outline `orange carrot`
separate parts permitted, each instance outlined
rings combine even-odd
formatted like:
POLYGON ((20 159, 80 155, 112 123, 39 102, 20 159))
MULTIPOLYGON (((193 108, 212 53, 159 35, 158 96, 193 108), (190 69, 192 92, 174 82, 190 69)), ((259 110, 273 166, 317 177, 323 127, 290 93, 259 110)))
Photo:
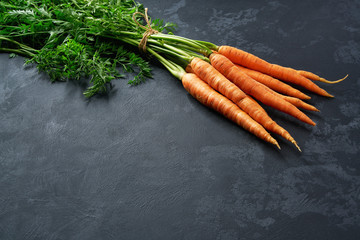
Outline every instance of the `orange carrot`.
POLYGON ((319 111, 317 108, 311 105, 300 100, 301 99, 310 99, 310 97, 304 94, 300 91, 270 76, 257 71, 245 68, 239 65, 234 64, 238 67, 238 68, 244 72, 249 76, 255 80, 263 84, 271 89, 279 96, 289 102, 295 106, 306 110, 315 111, 319 111), (287 95, 285 95, 275 92, 276 91, 281 92, 285 94, 287 95), (285 96, 288 95, 290 96, 285 96))
POLYGON ((301 99, 309 99, 311 98, 307 95, 296 89, 285 83, 266 74, 261 73, 261 72, 249 69, 239 65, 236 66, 243 71, 252 78, 261 83, 267 86, 275 91, 283 94, 301 99))
POLYGON ((206 62, 198 58, 194 58, 188 66, 187 65, 186 71, 195 73, 196 75, 214 89, 218 91, 236 104, 244 111, 248 114, 256 121, 261 124, 264 128, 277 134, 278 134, 291 142, 301 151, 296 142, 290 134, 284 129, 271 119, 263 108, 253 99, 247 95, 237 86, 229 80, 216 70, 213 66, 206 62))
POLYGON ((261 139, 275 145, 280 149, 280 147, 276 140, 258 123, 231 101, 216 91, 194 74, 192 73, 185 73, 181 78, 184 88, 195 98, 203 104, 215 110, 223 115, 229 119, 261 139))
POLYGON ((319 112, 319 110, 315 107, 314 106, 304 102, 301 100, 297 98, 289 96, 284 96, 286 95, 279 94, 275 92, 276 94, 285 100, 297 107, 306 110, 319 112))
POLYGON ((276 64, 272 64, 262 59, 251 54, 236 48, 228 46, 221 46, 218 50, 219 53, 229 58, 232 62, 243 66, 269 75, 282 80, 302 86, 308 90, 320 95, 328 97, 334 97, 330 94, 305 77, 301 75, 295 70, 291 68, 283 67, 276 64))
POLYGON ((235 84, 246 93, 254 97, 263 103, 276 109, 286 113, 302 121, 311 125, 316 125, 311 119, 293 105, 270 91, 270 89, 250 77, 243 72, 234 64, 230 60, 224 56, 220 54, 212 53, 209 58, 213 66, 221 73, 227 78, 235 84))
POLYGON ((343 78, 333 81, 325 80, 327 79, 322 78, 319 76, 311 72, 306 71, 302 70, 297 70, 297 73, 311 80, 318 81, 330 84, 338 83, 344 80, 349 76, 347 75, 343 78))

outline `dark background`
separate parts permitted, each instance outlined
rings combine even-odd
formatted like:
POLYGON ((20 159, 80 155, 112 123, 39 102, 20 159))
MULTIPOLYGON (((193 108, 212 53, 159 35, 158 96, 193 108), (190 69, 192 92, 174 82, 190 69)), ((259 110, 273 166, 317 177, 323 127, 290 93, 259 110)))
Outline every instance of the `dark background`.
POLYGON ((310 1, 195 1, 143 0, 144 5, 149 8, 149 15, 178 23, 179 28, 176 33, 186 37, 235 46, 251 52, 271 62, 300 69, 310 70, 331 80, 350 75, 346 81, 336 85, 318 84, 336 97, 331 99, 310 94, 313 98, 308 102, 320 109, 321 113, 308 113, 318 126, 311 127, 267 107, 268 114, 295 137, 303 151, 299 152, 289 143, 276 136, 282 147, 281 151, 255 137, 221 116, 201 105, 184 90, 180 82, 158 65, 153 65, 154 78, 141 85, 134 87, 127 85, 127 79, 116 80, 114 89, 108 95, 95 97, 88 101, 82 95, 83 88, 74 82, 51 84, 45 74, 37 72, 35 67, 23 67, 24 59, 20 57, 9 59, 9 54, 0 54, 0 239, 65 239, 321 239, 360 239, 360 165, 359 161, 360 119, 360 78, 359 74, 360 52, 360 1, 310 1))

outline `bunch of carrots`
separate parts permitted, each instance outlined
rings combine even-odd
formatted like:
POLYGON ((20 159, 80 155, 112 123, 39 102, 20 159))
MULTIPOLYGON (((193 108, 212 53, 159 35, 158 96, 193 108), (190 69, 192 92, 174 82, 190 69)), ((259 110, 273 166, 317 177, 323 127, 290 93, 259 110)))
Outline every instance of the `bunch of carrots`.
POLYGON ((336 81, 329 81, 318 76, 310 72, 284 67, 274 64, 272 64, 249 53, 233 47, 227 46, 221 46, 215 48, 213 52, 208 56, 210 62, 194 57, 185 68, 186 72, 178 69, 176 74, 170 67, 170 70, 177 78, 181 80, 184 87, 191 95, 203 104, 213 109, 261 139, 275 145, 280 149, 278 142, 267 132, 270 131, 281 136, 295 145, 300 152, 301 150, 294 138, 283 128, 270 118, 267 113, 256 100, 262 103, 292 116, 301 121, 313 126, 317 125, 305 114, 299 108, 311 111, 319 111, 317 108, 303 101, 311 98, 307 95, 285 83, 286 82, 298 85, 310 91, 325 97, 334 97, 312 81, 319 81, 327 83, 336 83, 345 79, 345 77, 336 81))
MULTIPOLYGON (((298 108, 309 111, 319 111, 317 108, 303 101, 312 98, 286 83, 297 85, 324 97, 334 97, 312 81, 318 81, 330 84, 341 82, 347 77, 334 81, 330 81, 304 70, 299 70, 270 63, 252 54, 231 46, 217 46, 211 43, 202 41, 195 41, 201 48, 188 48, 198 53, 202 53, 203 56, 193 56, 176 49, 174 53, 169 54, 175 55, 182 60, 181 66, 174 62, 161 56, 150 48, 147 49, 176 77, 181 80, 184 87, 191 95, 204 105, 218 112, 259 138, 276 146, 280 149, 278 142, 270 135, 269 131, 279 135, 294 144, 300 152, 301 150, 294 138, 282 127, 274 121, 257 101, 289 115, 312 126, 317 124, 298 108)), ((163 51, 166 55, 170 52, 163 51)), ((184 41, 194 41, 188 39, 184 41)))
MULTIPOLYGON (((152 23, 147 14, 147 9, 131 0, 111 1, 96 1, 70 0, 61 5, 55 5, 47 1, 35 2, 28 6, 20 2, 9 11, 1 19, 5 21, 0 27, 0 51, 10 52, 29 57, 34 61, 42 65, 44 69, 55 77, 62 74, 62 62, 76 62, 83 59, 85 71, 88 61, 99 61, 94 64, 90 64, 90 74, 97 74, 94 78, 91 95, 102 90, 104 85, 116 76, 106 76, 99 73, 115 72, 115 68, 109 72, 109 67, 121 63, 124 67, 128 62, 137 64, 148 73, 145 64, 121 48, 117 48, 117 54, 111 54, 111 50, 116 49, 119 43, 135 46, 148 55, 154 57, 169 70, 172 75, 181 80, 184 87, 191 95, 203 104, 223 115, 259 138, 276 146, 280 149, 278 142, 271 136, 269 132, 279 135, 292 143, 301 151, 297 143, 287 130, 277 124, 258 102, 290 115, 303 122, 313 126, 316 124, 303 112, 299 108, 308 111, 318 111, 317 108, 305 102, 311 98, 299 90, 289 85, 296 85, 316 94, 326 97, 334 97, 313 82, 317 81, 328 83, 338 83, 347 77, 334 81, 329 81, 310 72, 290 68, 270 63, 242 50, 229 46, 218 46, 209 42, 190 39, 167 33, 162 33, 166 26, 162 26, 160 21, 152 23), (52 64, 53 52, 63 54, 56 64, 52 64), (27 27, 28 24, 32 24, 36 19, 40 22, 34 27, 27 27), (94 71, 92 67, 99 67, 99 71, 94 71), (68 11, 72 12, 71 17, 67 17, 68 11), (34 48, 41 45, 40 51, 34 48), (145 18, 145 25, 140 23, 145 18), (28 43, 31 39, 37 42, 28 43), (13 17, 21 14, 21 18, 13 17), (6 43, 1 48, 1 42, 6 43), (129 61, 124 57, 129 56, 129 61), (36 30, 41 26, 42 30, 36 30)), ((70 66, 65 66, 64 71, 75 71, 66 74, 72 76, 82 76, 80 70, 70 66)))

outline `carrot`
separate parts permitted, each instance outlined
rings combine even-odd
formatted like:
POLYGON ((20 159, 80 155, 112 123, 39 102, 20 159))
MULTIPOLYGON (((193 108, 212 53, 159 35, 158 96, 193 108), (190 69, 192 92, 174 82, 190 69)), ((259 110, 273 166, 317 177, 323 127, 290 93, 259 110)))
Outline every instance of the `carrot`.
POLYGON ((311 125, 316 125, 312 120, 297 108, 293 105, 275 94, 272 93, 269 88, 258 82, 247 75, 238 68, 229 59, 224 56, 220 54, 212 53, 209 58, 213 66, 221 73, 246 93, 254 97, 263 103, 269 106, 286 113, 302 121, 311 125))
POLYGON ((319 111, 317 108, 311 105, 300 100, 301 99, 310 99, 310 97, 304 94, 300 91, 270 76, 257 71, 246 68, 235 64, 238 68, 244 72, 249 76, 255 80, 263 84, 273 90, 276 91, 284 93, 285 95, 279 93, 278 96, 289 102, 295 106, 306 110, 315 111, 319 111))
POLYGON ((268 75, 249 69, 243 67, 239 65, 236 65, 239 69, 246 73, 249 76, 255 80, 263 84, 267 87, 275 91, 270 91, 272 92, 290 103, 299 108, 300 108, 311 111, 319 111, 317 108, 307 103, 306 103, 299 99, 300 98, 302 99, 306 97, 310 98, 308 96, 286 84, 268 75), (278 90, 286 94, 287 92, 287 95, 279 94, 281 93, 276 92, 276 90, 278 90), (294 97, 294 95, 298 96, 299 97, 294 97), (291 96, 286 96, 289 95, 291 96))
POLYGON ((260 124, 266 129, 280 135, 286 139, 291 142, 301 151, 296 142, 290 134, 269 117, 265 110, 253 99, 246 94, 237 86, 229 80, 216 70, 213 66, 206 62, 198 58, 194 58, 186 68, 186 72, 193 72, 201 79, 214 89, 218 91, 226 97, 232 101, 248 114, 256 121, 260 124))
POLYGON ((294 69, 280 66, 276 64, 272 64, 264 60, 249 53, 233 47, 227 46, 222 46, 218 48, 218 52, 223 55, 230 59, 232 62, 243 66, 269 75, 282 80, 302 86, 308 90, 320 95, 328 97, 334 97, 330 94, 305 77, 301 75, 294 69))
POLYGON ((343 78, 333 81, 325 80, 327 79, 322 78, 319 76, 311 72, 306 71, 302 70, 297 70, 297 73, 311 80, 318 81, 330 84, 338 83, 344 80, 349 76, 347 75, 343 78))
POLYGON ((297 107, 306 110, 319 112, 319 110, 315 107, 314 106, 304 102, 301 100, 297 98, 289 96, 284 96, 286 95, 279 94, 275 92, 275 94, 276 94, 285 100, 297 107))
POLYGON ((237 124, 261 139, 275 145, 280 149, 280 147, 276 140, 258 123, 231 101, 216 91, 194 74, 192 73, 185 73, 181 78, 184 88, 195 98, 204 105, 213 109, 226 117, 237 124))
POLYGON ((249 69, 239 65, 236 66, 249 76, 259 82, 278 92, 283 94, 301 99, 310 99, 310 96, 307 95, 296 89, 285 83, 266 74, 261 73, 261 72, 249 69))

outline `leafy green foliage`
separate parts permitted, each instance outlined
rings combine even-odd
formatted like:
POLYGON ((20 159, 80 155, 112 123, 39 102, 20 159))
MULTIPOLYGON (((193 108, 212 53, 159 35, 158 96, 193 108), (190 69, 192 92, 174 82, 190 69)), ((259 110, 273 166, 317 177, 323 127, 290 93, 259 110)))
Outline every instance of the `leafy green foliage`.
MULTIPOLYGON (((139 27, 132 18, 135 12, 144 12, 144 7, 132 0, 61 0, 54 1, 46 0, 1 0, 0 5, 0 52, 8 52, 14 54, 19 54, 29 57, 28 63, 37 63, 38 69, 47 73, 52 81, 59 81, 89 79, 90 87, 83 93, 87 98, 99 93, 106 92, 109 88, 111 81, 118 78, 124 77, 124 73, 134 73, 134 78, 128 83, 135 85, 140 83, 151 77, 151 70, 148 62, 139 55, 129 50, 124 47, 130 38, 138 41, 142 36, 145 30, 139 27)), ((152 23, 152 27, 160 32, 165 31, 170 32, 174 30, 175 24, 166 23, 156 18, 152 23)), ((142 22, 141 17, 137 16, 137 21, 142 22)))

